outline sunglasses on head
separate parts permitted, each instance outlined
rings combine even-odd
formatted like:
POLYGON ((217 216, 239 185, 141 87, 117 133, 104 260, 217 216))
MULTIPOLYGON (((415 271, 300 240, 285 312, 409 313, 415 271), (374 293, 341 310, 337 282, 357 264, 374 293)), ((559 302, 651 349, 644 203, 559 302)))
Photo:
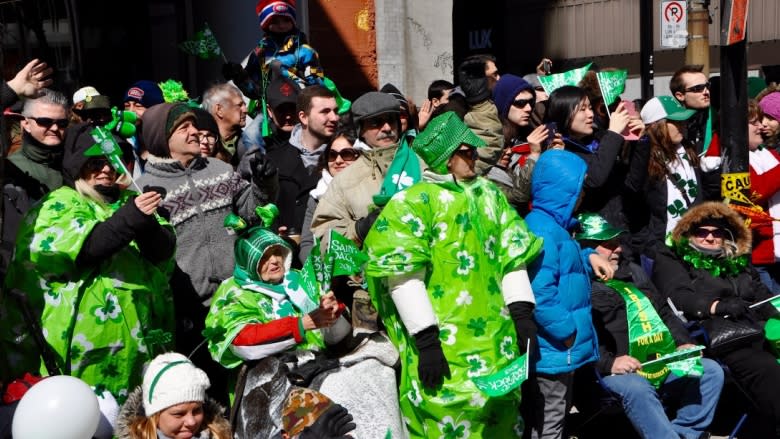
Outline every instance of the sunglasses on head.
POLYGON ((109 166, 109 168, 113 171, 114 169, 110 162, 106 159, 102 158, 95 159, 90 159, 86 162, 84 166, 87 171, 92 172, 98 172, 102 171, 105 166, 109 166))
POLYGON ((357 160, 356 159, 360 156, 360 152, 358 150, 351 148, 345 148, 339 151, 332 150, 332 149, 328 151, 328 162, 332 162, 336 160, 340 156, 343 160, 348 162, 357 160))
POLYGON ((723 239, 727 237, 728 233, 723 229, 718 228, 713 230, 704 228, 697 228, 693 234, 698 238, 703 239, 707 238, 710 234, 717 239, 723 239))
POLYGON ((530 98, 528 99, 517 99, 512 102, 512 105, 517 108, 522 109, 529 105, 533 107, 535 103, 535 99, 534 98, 530 98))
POLYGON ((708 82, 689 87, 685 89, 685 92, 700 93, 704 91, 706 89, 710 89, 711 85, 711 84, 708 80, 708 82))
POLYGON ((464 159, 471 160, 476 160, 477 156, 478 156, 476 148, 466 148, 464 149, 458 149, 453 152, 453 155, 456 155, 464 159))
POLYGON ((69 123, 69 119, 54 119, 46 117, 27 117, 36 122, 36 124, 45 128, 49 128, 56 124, 58 127, 63 129, 67 127, 69 123))

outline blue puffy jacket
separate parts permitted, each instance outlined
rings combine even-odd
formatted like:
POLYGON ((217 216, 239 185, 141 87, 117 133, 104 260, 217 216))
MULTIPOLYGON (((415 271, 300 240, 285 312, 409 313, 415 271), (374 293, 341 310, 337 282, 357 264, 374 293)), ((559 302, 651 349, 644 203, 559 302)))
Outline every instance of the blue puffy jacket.
POLYGON ((586 176, 587 164, 580 158, 571 152, 559 150, 548 150, 541 155, 532 173, 531 184, 532 209, 525 219, 529 229, 536 235, 544 238, 543 254, 531 264, 529 272, 536 301, 535 318, 539 328, 538 333, 539 354, 535 358, 535 368, 537 372, 548 374, 570 372, 585 364, 598 360, 598 342, 592 322, 590 297, 592 269, 588 260, 593 249, 583 250, 572 237, 571 230, 578 222, 572 217, 586 176), (564 341, 575 335, 574 343, 570 348, 566 348, 564 341))

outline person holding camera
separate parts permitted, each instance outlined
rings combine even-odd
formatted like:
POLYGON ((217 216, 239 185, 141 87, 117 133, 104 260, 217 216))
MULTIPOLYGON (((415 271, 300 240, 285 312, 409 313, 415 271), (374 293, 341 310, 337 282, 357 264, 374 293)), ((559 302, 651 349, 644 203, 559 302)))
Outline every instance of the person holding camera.
POLYGON ((555 124, 533 126, 531 117, 536 98, 533 86, 523 78, 510 74, 504 74, 498 81, 493 90, 493 100, 498 110, 504 137, 504 149, 499 162, 490 169, 486 177, 495 182, 504 192, 511 204, 523 215, 527 213, 530 191, 530 176, 541 152, 549 147, 563 149, 563 141, 555 132, 555 124))

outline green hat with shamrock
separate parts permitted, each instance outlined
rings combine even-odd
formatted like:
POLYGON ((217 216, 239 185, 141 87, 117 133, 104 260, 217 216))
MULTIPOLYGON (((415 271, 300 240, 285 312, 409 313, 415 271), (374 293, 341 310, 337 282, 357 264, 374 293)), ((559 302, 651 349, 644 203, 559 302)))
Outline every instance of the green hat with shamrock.
POLYGON ((581 227, 581 232, 576 234, 575 239, 580 240, 607 241, 616 237, 623 233, 624 230, 614 227, 607 222, 606 219, 595 213, 580 213, 577 217, 581 227))
POLYGON ((422 158, 432 171, 438 174, 448 174, 447 164, 453 152, 463 144, 477 148, 486 146, 485 142, 475 134, 464 122, 459 119, 455 113, 450 111, 438 116, 429 122, 425 129, 414 140, 412 147, 415 152, 422 158))

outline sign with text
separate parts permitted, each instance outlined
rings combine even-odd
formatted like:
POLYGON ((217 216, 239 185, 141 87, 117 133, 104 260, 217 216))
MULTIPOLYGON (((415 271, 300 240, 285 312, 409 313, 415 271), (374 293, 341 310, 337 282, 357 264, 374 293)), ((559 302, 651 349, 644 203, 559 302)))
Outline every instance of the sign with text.
POLYGON ((721 45, 731 45, 744 40, 746 36, 746 30, 749 4, 749 0, 728 0, 721 3, 723 10, 721 25, 721 45))
POLYGON ((687 23, 688 19, 687 14, 687 1, 674 0, 672 1, 662 1, 660 5, 661 41, 661 47, 666 48, 683 48, 687 46, 687 36, 688 38, 687 23))

